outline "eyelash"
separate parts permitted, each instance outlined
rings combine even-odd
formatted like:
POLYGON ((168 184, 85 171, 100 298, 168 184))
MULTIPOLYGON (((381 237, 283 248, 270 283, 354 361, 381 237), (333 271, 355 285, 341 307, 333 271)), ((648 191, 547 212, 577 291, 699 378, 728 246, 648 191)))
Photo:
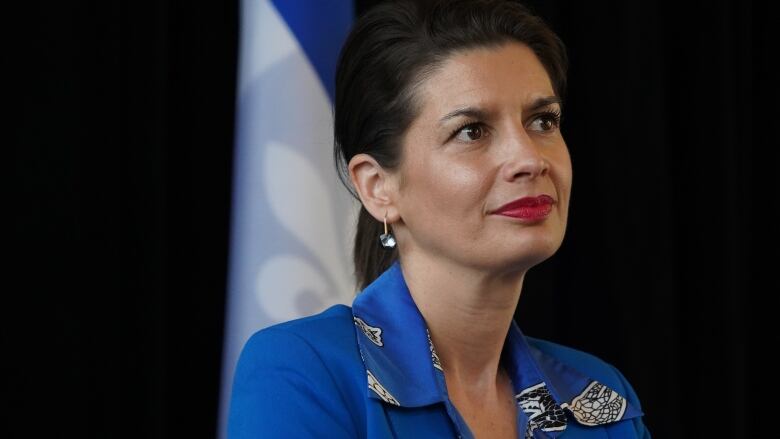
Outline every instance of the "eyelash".
MULTIPOLYGON (((541 117, 547 117, 552 119, 555 128, 559 128, 562 120, 562 115, 559 109, 550 110, 537 114, 537 119, 541 117)), ((481 122, 475 121, 468 121, 461 125, 451 133, 450 137, 452 138, 456 136, 462 130, 470 126, 481 125, 481 122)))
POLYGON ((560 109, 556 109, 554 110, 550 110, 540 113, 539 116, 545 116, 550 117, 553 121, 554 125, 556 128, 560 127, 560 124, 562 120, 562 114, 560 109))
POLYGON ((452 138, 456 136, 456 135, 460 133, 460 131, 467 127, 469 127, 473 125, 479 125, 480 123, 481 122, 469 121, 468 121, 458 127, 451 133, 450 138, 452 138))

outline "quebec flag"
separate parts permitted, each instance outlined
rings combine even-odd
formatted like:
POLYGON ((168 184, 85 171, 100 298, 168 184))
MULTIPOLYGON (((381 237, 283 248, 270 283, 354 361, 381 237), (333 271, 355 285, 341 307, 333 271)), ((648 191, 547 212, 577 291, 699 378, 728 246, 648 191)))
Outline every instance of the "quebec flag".
POLYGON ((333 163, 333 110, 335 68, 339 52, 351 25, 354 11, 352 0, 242 0, 238 80, 230 252, 219 430, 219 437, 226 437, 226 423, 234 368, 242 347, 252 333, 272 324, 316 313, 336 303, 351 304, 355 291, 350 253, 359 205, 340 184, 333 163))

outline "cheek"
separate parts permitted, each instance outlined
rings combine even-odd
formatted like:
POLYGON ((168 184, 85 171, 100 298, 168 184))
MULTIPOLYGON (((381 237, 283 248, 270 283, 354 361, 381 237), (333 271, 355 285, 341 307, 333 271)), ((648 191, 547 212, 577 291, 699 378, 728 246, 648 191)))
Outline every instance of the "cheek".
POLYGON ((561 187, 559 188, 569 194, 572 182, 572 170, 571 163, 566 156, 566 160, 561 161, 558 166, 557 179, 559 180, 558 183, 561 187))
POLYGON ((489 188, 489 179, 483 169, 475 163, 471 163, 449 159, 439 159, 431 162, 430 166, 422 174, 424 179, 422 188, 433 198, 429 202, 445 207, 455 214, 462 215, 478 206, 482 205, 486 193, 489 188))
POLYGON ((555 161, 554 177, 554 182, 564 204, 565 211, 568 211, 568 207, 570 199, 573 175, 571 162, 568 150, 564 150, 555 161))
POLYGON ((564 184, 568 194, 570 192, 573 180, 573 170, 571 161, 570 156, 567 149, 565 155, 564 170, 563 168, 565 184, 564 184))

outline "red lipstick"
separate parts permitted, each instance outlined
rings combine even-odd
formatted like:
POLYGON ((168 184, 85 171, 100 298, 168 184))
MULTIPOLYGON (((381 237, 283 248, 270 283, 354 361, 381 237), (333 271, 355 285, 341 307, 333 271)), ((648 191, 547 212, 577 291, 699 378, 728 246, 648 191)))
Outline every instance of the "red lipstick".
POLYGON ((547 217, 551 211, 555 200, 549 195, 544 194, 534 197, 524 197, 506 204, 492 213, 512 217, 528 221, 534 221, 541 220, 547 217))

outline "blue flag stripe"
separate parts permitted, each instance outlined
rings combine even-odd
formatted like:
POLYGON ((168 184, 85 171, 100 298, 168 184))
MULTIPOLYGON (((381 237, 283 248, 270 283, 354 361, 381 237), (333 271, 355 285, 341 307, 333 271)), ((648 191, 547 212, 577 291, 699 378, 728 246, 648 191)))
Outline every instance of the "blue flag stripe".
POLYGON ((292 31, 317 73, 332 102, 335 96, 335 71, 340 49, 350 28, 354 11, 352 0, 273 0, 272 3, 292 31))

